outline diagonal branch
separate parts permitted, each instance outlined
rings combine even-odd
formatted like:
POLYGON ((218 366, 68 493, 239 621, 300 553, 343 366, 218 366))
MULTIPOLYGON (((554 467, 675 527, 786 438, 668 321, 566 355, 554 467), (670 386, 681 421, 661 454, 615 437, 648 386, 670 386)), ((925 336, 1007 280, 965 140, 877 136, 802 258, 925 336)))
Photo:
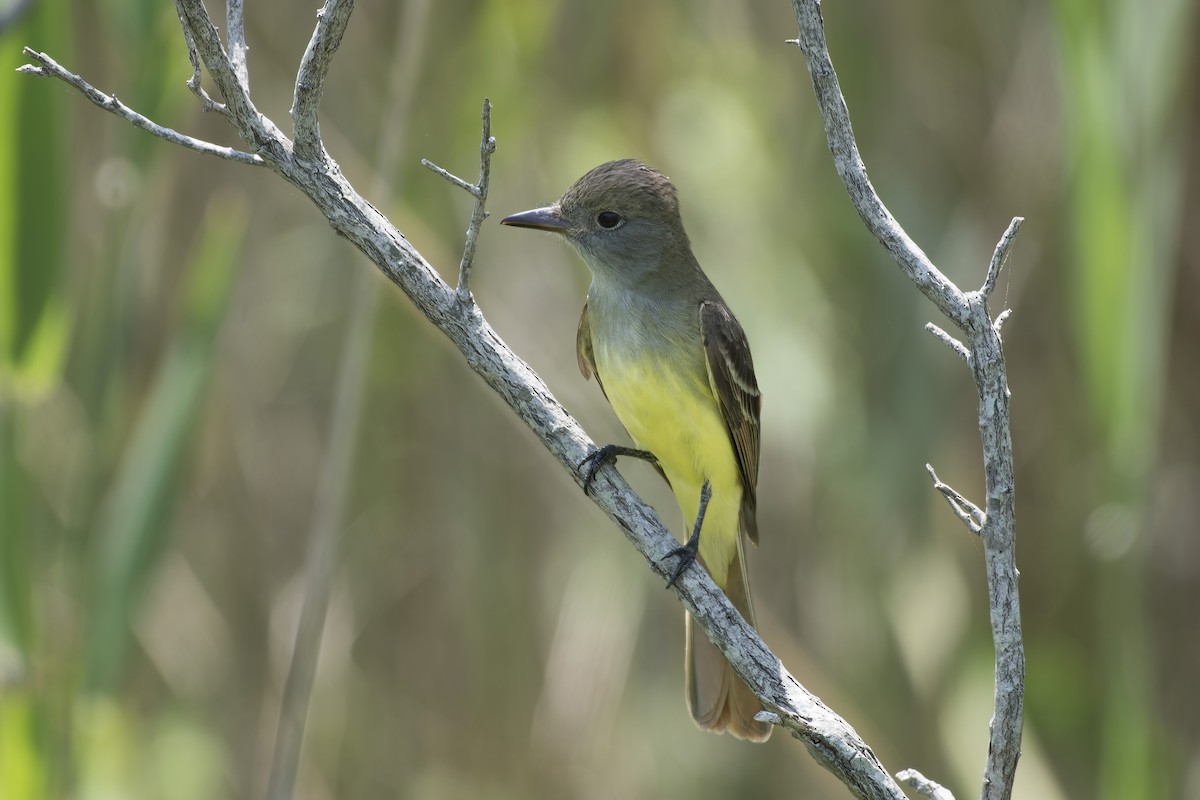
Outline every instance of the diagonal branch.
POLYGON ((980 509, 964 496, 952 487, 940 480, 931 464, 926 463, 926 468, 934 482, 934 488, 942 494, 954 512, 974 534, 979 534, 985 521, 985 516, 980 509))
MULTIPOLYGON (((240 81, 237 69, 221 42, 219 35, 201 0, 176 0, 184 35, 196 52, 222 95, 224 112, 239 134, 252 150, 261 154, 265 148, 292 149, 292 145, 269 120, 260 114, 250 100, 248 87, 240 81)), ((278 161, 279 154, 266 160, 270 166, 278 161)))
POLYGON ((178 145, 198 152, 241 163, 257 166, 265 165, 264 159, 256 155, 194 138, 158 124, 130 108, 116 98, 100 91, 77 75, 65 69, 49 56, 26 47, 23 51, 26 56, 38 62, 39 66, 26 64, 16 70, 25 74, 46 77, 53 77, 63 81, 77 89, 94 104, 126 120, 138 128, 178 145))
POLYGON ((191 91, 199 98, 204 111, 214 111, 228 116, 228 111, 224 104, 214 101, 202 86, 202 71, 200 58, 196 48, 195 42, 190 30, 184 21, 184 13, 179 0, 175 0, 176 11, 183 31, 188 52, 188 56, 193 72, 186 84, 191 91))
POLYGON ((989 299, 996 285, 1000 273, 1008 257, 1020 227, 1024 220, 1022 217, 1014 217, 1005 231, 994 250, 981 292, 985 301, 989 299))
POLYGON ((944 343, 958 356, 969 365, 971 356, 970 352, 961 342, 939 326, 931 322, 926 324, 925 330, 944 343))
POLYGON ((791 0, 800 30, 800 38, 788 42, 798 45, 804 54, 823 118, 826 136, 836 168, 856 209, 864 223, 926 297, 960 328, 966 321, 966 302, 960 289, 938 270, 893 217, 876 192, 869 179, 854 136, 847 107, 827 48, 819 0, 791 0))
POLYGON ((907 769, 898 773, 897 777, 924 797, 934 800, 954 800, 953 795, 947 790, 935 782, 928 779, 915 769, 907 769))

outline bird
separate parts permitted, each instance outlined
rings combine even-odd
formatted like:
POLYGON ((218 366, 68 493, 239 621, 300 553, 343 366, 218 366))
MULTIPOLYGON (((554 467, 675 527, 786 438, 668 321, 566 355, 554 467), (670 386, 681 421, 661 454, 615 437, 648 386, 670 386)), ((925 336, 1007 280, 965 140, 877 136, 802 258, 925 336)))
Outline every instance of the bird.
MULTIPOLYGON (((756 625, 746 567, 745 540, 757 545, 756 492, 759 465, 761 398, 745 331, 697 261, 684 228, 676 188, 666 176, 636 158, 602 163, 579 178, 554 204, 504 217, 501 224, 550 232, 562 238, 584 261, 592 276, 576 335, 578 366, 585 379, 593 377, 636 447, 606 445, 592 452, 580 465, 585 492, 600 467, 625 454, 650 461, 667 481, 693 534, 670 555, 678 557, 669 587, 697 557, 749 625, 756 625)), ((767 740, 772 726, 755 718, 763 705, 688 615, 685 638, 685 694, 690 714, 700 728, 756 742, 767 740)))

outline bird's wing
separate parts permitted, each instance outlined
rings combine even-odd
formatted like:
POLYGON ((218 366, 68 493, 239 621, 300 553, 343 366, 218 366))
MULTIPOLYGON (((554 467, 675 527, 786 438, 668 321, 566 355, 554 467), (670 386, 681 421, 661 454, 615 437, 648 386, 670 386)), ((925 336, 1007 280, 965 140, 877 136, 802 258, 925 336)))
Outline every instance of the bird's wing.
POLYGON ((760 446, 760 423, 761 395, 755 377, 750 350, 744 331, 725 304, 719 300, 705 300, 700 306, 700 322, 710 386, 717 401, 734 449, 743 481, 743 527, 751 541, 758 542, 755 520, 756 492, 760 446))
POLYGON ((598 384, 607 399, 602 382, 595 366, 587 303, 585 302, 581 314, 578 327, 576 345, 578 366, 585 380, 595 375, 598 384))

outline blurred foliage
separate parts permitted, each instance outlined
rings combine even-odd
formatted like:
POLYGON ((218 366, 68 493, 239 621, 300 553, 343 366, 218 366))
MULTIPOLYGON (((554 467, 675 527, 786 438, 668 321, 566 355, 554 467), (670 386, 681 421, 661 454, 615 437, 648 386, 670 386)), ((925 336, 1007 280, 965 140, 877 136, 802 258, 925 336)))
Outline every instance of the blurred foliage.
MULTIPOLYGON (((183 84, 191 72, 171 5, 147 0, 41 0, 0 38, 0 93, 12 110, 0 124, 0 797, 255 798, 264 792, 302 595, 309 528, 329 451, 342 346, 355 309, 352 271, 373 269, 274 175, 177 150, 98 110, 64 85, 15 74, 23 44, 39 49, 159 122, 219 143, 237 143, 218 115, 203 115, 183 84)), ((675 179, 696 253, 748 329, 765 398, 760 511, 762 546, 750 559, 764 636, 799 678, 852 721, 893 771, 912 765, 968 798, 977 792, 991 707, 992 660, 980 550, 932 490, 922 464, 982 500, 974 388, 960 362, 921 329, 936 314, 889 262, 850 209, 827 153, 787 3, 368 0, 358 6, 326 91, 321 129, 345 173, 446 276, 455 271, 471 199, 418 166, 421 156, 473 177, 481 97, 494 101, 493 213, 549 202, 584 170, 608 158, 642 156, 675 179)), ((1019 545, 1028 664, 1026 734, 1016 796, 1044 799, 1200 797, 1200 635, 1200 429, 1200 225, 1200 22, 1189 0, 866 3, 824 6, 830 42, 867 164, 884 199, 934 261, 965 288, 975 288, 1010 216, 1028 217, 997 297, 1016 312, 1005 327, 1017 462, 1019 545)), ((382 280, 331 595, 296 791, 299 797, 845 797, 845 791, 786 736, 757 747, 696 731, 683 708, 681 612, 605 519, 403 296, 382 280)), ((578 376, 572 344, 587 273, 559 243, 496 227, 483 228, 473 287, 487 317, 600 441, 625 441, 597 388, 578 376)), ((258 108, 286 128, 292 83, 317 10, 267 3, 248 8, 251 83, 258 108)), ((652 470, 622 467, 673 527, 680 515, 652 470)))

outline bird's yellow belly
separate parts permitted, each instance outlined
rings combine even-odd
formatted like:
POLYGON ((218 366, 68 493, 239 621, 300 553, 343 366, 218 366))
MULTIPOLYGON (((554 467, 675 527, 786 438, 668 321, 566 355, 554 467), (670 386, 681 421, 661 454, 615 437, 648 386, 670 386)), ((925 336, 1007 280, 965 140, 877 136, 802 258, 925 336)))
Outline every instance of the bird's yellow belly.
POLYGON ((650 358, 638 362, 622 362, 605 358, 597 365, 610 404, 637 446, 655 454, 681 507, 690 534, 699 504, 701 486, 706 478, 711 482, 712 492, 700 539, 700 556, 717 582, 724 585, 726 569, 737 549, 738 519, 742 494, 741 478, 727 430, 718 406, 706 382, 681 376, 659 360, 650 358))

